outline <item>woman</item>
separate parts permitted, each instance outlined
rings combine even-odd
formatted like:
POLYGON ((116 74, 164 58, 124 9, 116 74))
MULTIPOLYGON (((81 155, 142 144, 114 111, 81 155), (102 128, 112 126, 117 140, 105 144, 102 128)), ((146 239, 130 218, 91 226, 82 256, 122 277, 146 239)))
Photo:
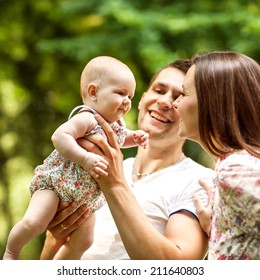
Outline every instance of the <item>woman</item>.
POLYGON ((180 122, 178 135, 182 138, 189 139, 197 142, 210 154, 218 160, 215 170, 215 181, 216 189, 215 193, 209 244, 209 259, 260 259, 260 131, 260 67, 257 62, 245 55, 229 51, 215 51, 204 54, 194 56, 192 66, 188 71, 183 84, 183 94, 174 102, 180 117, 180 122))

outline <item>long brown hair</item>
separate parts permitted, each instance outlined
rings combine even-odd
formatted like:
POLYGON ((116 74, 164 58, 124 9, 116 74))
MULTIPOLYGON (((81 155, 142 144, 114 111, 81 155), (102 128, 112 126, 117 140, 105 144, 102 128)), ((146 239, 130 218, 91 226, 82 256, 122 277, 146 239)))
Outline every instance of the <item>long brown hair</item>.
POLYGON ((195 84, 198 101, 198 110, 199 132, 202 143, 207 150, 214 155, 219 156, 230 153, 235 150, 245 149, 251 154, 260 157, 260 65, 253 59, 245 55, 236 52, 226 51, 216 51, 203 54, 196 54, 193 58, 193 62, 196 66, 195 71, 195 84))

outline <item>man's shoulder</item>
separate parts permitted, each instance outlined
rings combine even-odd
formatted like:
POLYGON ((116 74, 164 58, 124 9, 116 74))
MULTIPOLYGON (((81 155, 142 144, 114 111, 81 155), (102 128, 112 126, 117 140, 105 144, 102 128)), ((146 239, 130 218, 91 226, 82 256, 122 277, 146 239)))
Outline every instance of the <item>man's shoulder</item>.
POLYGON ((133 164, 133 163, 135 159, 134 157, 130 157, 125 159, 124 159, 123 163, 125 164, 123 165, 133 164))
POLYGON ((194 169, 192 170, 203 173, 213 174, 214 170, 211 168, 203 165, 199 163, 188 157, 187 157, 184 163, 185 165, 185 169, 190 170, 194 169))

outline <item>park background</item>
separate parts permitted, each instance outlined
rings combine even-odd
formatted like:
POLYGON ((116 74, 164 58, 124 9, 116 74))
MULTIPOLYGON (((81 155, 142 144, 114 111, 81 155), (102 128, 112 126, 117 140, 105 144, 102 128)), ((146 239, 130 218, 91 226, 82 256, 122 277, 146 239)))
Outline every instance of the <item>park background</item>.
MULTIPOLYGON (((163 66, 176 59, 190 57, 197 52, 213 50, 232 50, 244 53, 260 62, 260 4, 259 0, 143 0, 44 0, 40 1, 30 0, 0 0, 0 113, 0 257, 2 257, 8 234, 11 228, 23 215, 30 199, 29 186, 33 171, 53 149, 50 138, 54 130, 67 119, 69 112, 73 107, 82 103, 79 92, 79 80, 81 72, 87 61, 98 55, 108 55, 116 57, 130 66, 137 80, 137 88, 132 110, 125 119, 129 128, 136 129, 137 105, 141 95, 145 90, 153 74, 163 66)), ((44 234, 30 242, 22 251, 21 259, 38 259, 44 239, 44 234)), ((197 144, 186 142, 185 152, 195 160, 207 166, 211 165, 211 160, 197 144)), ((125 157, 134 155, 135 149, 123 150, 125 157)))

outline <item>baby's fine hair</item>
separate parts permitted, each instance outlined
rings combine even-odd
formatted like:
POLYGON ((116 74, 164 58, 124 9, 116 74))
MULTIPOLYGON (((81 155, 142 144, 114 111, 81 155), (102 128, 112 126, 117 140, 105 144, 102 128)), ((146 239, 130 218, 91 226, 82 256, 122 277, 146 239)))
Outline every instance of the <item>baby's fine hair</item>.
POLYGON ((88 62, 84 68, 81 75, 80 82, 80 88, 81 96, 84 91, 89 83, 100 83, 101 80, 107 77, 113 73, 114 69, 121 69, 125 71, 130 71, 128 72, 132 73, 131 69, 124 63, 118 59, 110 56, 97 56, 99 57, 95 57, 88 62))

